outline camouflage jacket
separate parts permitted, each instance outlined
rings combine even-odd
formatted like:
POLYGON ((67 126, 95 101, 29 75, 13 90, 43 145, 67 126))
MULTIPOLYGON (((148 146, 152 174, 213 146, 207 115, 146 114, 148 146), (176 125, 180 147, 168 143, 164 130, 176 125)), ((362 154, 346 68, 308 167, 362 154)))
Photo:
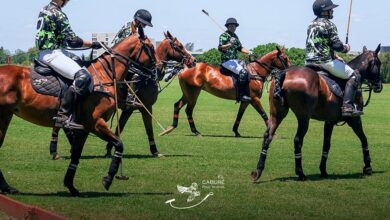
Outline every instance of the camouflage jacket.
POLYGON ((218 48, 221 53, 221 59, 222 63, 232 59, 238 59, 238 52, 243 48, 241 43, 239 40, 238 36, 234 33, 225 32, 221 34, 219 38, 219 44, 218 48), (236 38, 232 46, 226 50, 222 50, 220 46, 225 45, 229 43, 232 37, 236 38))
POLYGON ((339 38, 335 24, 328 19, 324 18, 316 18, 309 26, 307 31, 306 50, 306 63, 314 63, 319 64, 329 62, 336 58, 335 57, 334 51, 342 52, 344 49, 344 45, 339 38))
POLYGON ((71 42, 78 38, 79 43, 81 39, 76 36, 76 35, 71 28, 67 16, 62 12, 60 7, 54 3, 50 3, 50 4, 44 7, 41 11, 38 18, 36 40, 36 46, 38 50, 52 50, 61 48, 65 48, 69 46, 69 42, 71 42))
POLYGON ((133 23, 134 22, 128 22, 128 23, 124 25, 116 35, 113 40, 112 43, 112 45, 114 45, 126 38, 134 33, 136 33, 137 29, 133 23))

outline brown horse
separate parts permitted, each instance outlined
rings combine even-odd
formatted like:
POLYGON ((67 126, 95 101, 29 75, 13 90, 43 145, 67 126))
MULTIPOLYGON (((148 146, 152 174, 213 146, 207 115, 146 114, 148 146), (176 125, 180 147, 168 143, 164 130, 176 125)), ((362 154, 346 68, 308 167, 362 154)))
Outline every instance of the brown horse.
MULTIPOLYGON (((138 82, 135 82, 137 89, 133 88, 137 96, 143 104, 144 108, 131 108, 123 109, 119 120, 120 130, 122 132, 128 120, 134 111, 138 109, 141 112, 146 133, 148 137, 151 154, 156 157, 160 156, 157 146, 155 142, 152 122, 152 118, 149 112, 152 113, 152 107, 156 102, 158 94, 158 87, 157 80, 161 80, 164 75, 160 74, 157 78, 153 77, 149 77, 149 75, 141 75, 134 79, 129 80, 138 82)), ((184 65, 190 67, 195 66, 195 59, 185 48, 179 40, 168 31, 164 34, 165 38, 161 42, 156 49, 156 54, 157 56, 163 64, 160 73, 165 73, 165 69, 168 61, 174 61, 179 62, 179 65, 184 65)), ((58 134, 60 128, 53 128, 51 141, 50 144, 50 153, 53 159, 58 159, 60 158, 57 152, 58 134)), ((112 143, 107 143, 107 151, 106 155, 107 157, 111 156, 111 151, 113 147, 112 143)), ((118 128, 116 128, 116 135, 118 135, 118 128)), ((129 74, 128 76, 133 76, 133 74, 129 74)))
MULTIPOLYGON (((77 106, 75 113, 80 119, 80 123, 84 126, 85 130, 64 130, 71 145, 71 160, 64 179, 64 184, 69 190, 71 194, 75 196, 79 195, 79 191, 74 186, 73 181, 85 142, 90 132, 101 138, 103 140, 112 143, 115 147, 116 153, 112 159, 108 173, 103 179, 103 186, 108 190, 118 169, 122 159, 123 147, 123 143, 110 129, 106 122, 114 112, 116 104, 114 97, 115 92, 114 85, 115 78, 119 82, 124 80, 126 76, 128 67, 131 64, 140 69, 145 70, 155 66, 159 59, 155 56, 153 46, 149 39, 145 39, 136 34, 125 39, 116 45, 110 50, 91 63, 88 69, 93 76, 95 84, 95 91, 80 103, 77 106)), ((8 126, 14 114, 21 118, 41 126, 53 127, 54 123, 53 118, 57 111, 59 104, 59 99, 55 97, 38 94, 31 86, 30 75, 30 68, 11 65, 0 67, 0 147, 4 140, 8 126)), ((7 183, 3 175, 0 170, 0 188, 3 193, 16 193, 17 191, 7 183)))
MULTIPOLYGON (((173 124, 165 130, 161 135, 167 134, 174 130, 178 126, 179 112, 182 107, 187 105, 186 110, 187 117, 192 133, 196 135, 201 135, 199 131, 196 129, 192 114, 201 90, 204 90, 211 94, 224 99, 236 100, 236 90, 232 78, 221 73, 218 67, 211 66, 204 63, 199 63, 193 68, 187 69, 179 74, 179 81, 183 95, 174 105, 173 124)), ((284 69, 290 65, 290 61, 284 51, 280 50, 277 46, 277 49, 263 56, 248 64, 247 67, 250 73, 250 80, 249 85, 252 102, 241 102, 239 110, 233 130, 238 138, 240 136, 238 129, 239 123, 245 110, 250 103, 261 116, 267 125, 268 117, 263 108, 260 101, 261 95, 262 97, 263 85, 267 76, 275 69, 284 69)))
MULTIPOLYGON (((257 170, 252 172, 252 177, 255 182, 260 178, 265 166, 265 162, 268 149, 276 130, 291 108, 298 121, 298 126, 295 138, 294 138, 296 174, 299 180, 305 180, 306 178, 302 166, 302 155, 301 151, 304 137, 308 129, 310 118, 322 121, 325 121, 324 130, 323 152, 320 166, 321 176, 327 177, 326 165, 333 128, 337 122, 344 121, 351 127, 360 140, 362 145, 364 161, 365 165, 363 169, 363 173, 368 175, 372 174, 371 162, 367 140, 362 127, 362 122, 360 117, 349 117, 341 118, 341 112, 342 98, 337 96, 332 93, 324 78, 311 68, 305 67, 293 67, 285 70, 285 78, 282 84, 283 98, 279 100, 273 98, 273 92, 274 82, 272 82, 270 96, 270 121, 264 134, 264 138, 262 148, 257 166, 257 170)), ((367 81, 368 85, 373 88, 374 92, 379 93, 383 89, 380 74, 380 61, 378 57, 380 46, 374 51, 365 51, 360 55, 347 64, 351 67, 360 72, 362 82, 367 81)))

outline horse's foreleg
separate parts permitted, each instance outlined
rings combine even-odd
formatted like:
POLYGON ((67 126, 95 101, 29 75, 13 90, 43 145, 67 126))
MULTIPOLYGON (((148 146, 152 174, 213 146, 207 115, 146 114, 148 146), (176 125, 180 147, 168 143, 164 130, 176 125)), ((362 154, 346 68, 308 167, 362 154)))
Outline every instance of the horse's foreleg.
POLYGON ((241 136, 238 131, 238 130, 240 123, 241 120, 244 113, 246 109, 249 104, 248 102, 241 102, 240 105, 239 110, 237 114, 235 122, 232 130, 235 134, 235 137, 241 137, 241 136))
POLYGON ((57 160, 61 158, 60 157, 57 150, 58 142, 58 134, 60 130, 60 128, 58 128, 54 127, 52 130, 51 139, 49 148, 50 152, 50 156, 51 155, 53 160, 57 160))
MULTIPOLYGON (((121 134, 122 133, 127 122, 130 117, 134 111, 134 109, 129 109, 131 110, 126 110, 122 111, 121 116, 120 114, 119 125, 119 130, 118 129, 118 125, 116 128, 115 135, 119 136, 118 135, 120 129, 121 134)), ((112 155, 111 151, 114 146, 112 142, 108 142, 106 146, 106 152, 105 157, 111 157, 112 155)))
POLYGON ((298 121, 298 127, 297 132, 294 139, 295 167, 295 171, 297 176, 298 174, 298 180, 306 180, 306 177, 303 171, 302 162, 302 150, 304 137, 307 132, 309 125, 309 118, 299 118, 298 121))
POLYGON ((87 131, 81 130, 77 130, 71 131, 67 129, 66 128, 65 132, 70 144, 71 144, 71 160, 66 173, 64 180, 64 186, 67 187, 70 192, 73 196, 79 196, 79 192, 74 186, 73 182, 77 168, 82 152, 84 145, 89 133, 87 131))
POLYGON ((165 129, 166 130, 159 134, 162 136, 168 134, 174 130, 176 127, 177 129, 179 117, 179 113, 182 107, 187 104, 187 102, 183 95, 174 105, 174 109, 172 125, 165 129))
MULTIPOLYGON (((151 117, 145 109, 140 109, 142 116, 145 129, 146 133, 147 133, 150 149, 151 154, 156 157, 160 156, 154 139, 154 134, 153 130, 152 119, 151 117)), ((147 106, 148 111, 151 113, 152 113, 152 106, 147 106)))
POLYGON ((107 124, 103 118, 100 118, 96 121, 96 125, 94 126, 95 130, 93 131, 97 136, 113 145, 115 149, 115 152, 112 158, 108 173, 108 175, 104 177, 102 181, 103 185, 106 190, 109 190, 110 187, 114 178, 114 177, 118 171, 120 164, 122 160, 124 147, 122 142, 118 136, 117 136, 112 132, 107 124))
POLYGON ((327 171, 326 170, 326 166, 330 148, 331 144, 331 136, 333 131, 334 125, 334 124, 329 122, 325 122, 324 125, 324 134, 323 147, 321 161, 320 165, 321 177, 327 177, 328 175, 327 171))
POLYGON ((264 121, 265 125, 267 126, 268 121, 269 119, 266 113, 261 104, 260 100, 261 99, 256 97, 254 100, 252 100, 251 104, 260 115, 264 121))
POLYGON ((363 154, 363 158, 364 162, 365 165, 363 169, 363 173, 367 175, 371 175, 372 173, 371 161, 370 154, 369 152, 367 139, 365 134, 363 130, 361 118, 359 117, 355 118, 352 118, 348 120, 347 121, 348 125, 352 128, 355 134, 357 135, 361 142, 363 154))

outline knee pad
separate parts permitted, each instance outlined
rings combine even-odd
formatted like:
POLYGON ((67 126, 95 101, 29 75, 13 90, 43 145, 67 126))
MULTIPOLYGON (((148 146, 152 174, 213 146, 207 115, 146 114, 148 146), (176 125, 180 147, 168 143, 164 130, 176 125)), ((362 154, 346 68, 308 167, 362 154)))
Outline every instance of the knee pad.
POLYGON ((89 72, 85 69, 80 69, 75 75, 74 81, 73 84, 76 94, 77 93, 81 95, 85 95, 92 92, 93 90, 93 79, 89 72))

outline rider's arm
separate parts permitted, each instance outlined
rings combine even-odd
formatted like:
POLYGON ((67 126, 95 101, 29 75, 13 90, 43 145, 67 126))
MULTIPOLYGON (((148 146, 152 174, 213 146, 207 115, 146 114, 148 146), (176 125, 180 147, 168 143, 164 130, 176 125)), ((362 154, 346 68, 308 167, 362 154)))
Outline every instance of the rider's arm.
POLYGON ((61 35, 64 35, 65 40, 68 46, 72 48, 79 48, 85 45, 84 44, 88 45, 91 42, 85 42, 79 37, 75 34, 71 28, 69 21, 66 15, 65 14, 61 14, 57 16, 57 22, 56 22, 58 27, 57 29, 61 31, 61 35))
POLYGON ((222 52, 223 52, 230 48, 232 45, 229 41, 229 37, 227 33, 226 32, 222 34, 221 34, 219 38, 219 43, 218 50, 222 52))
POLYGON ((332 24, 328 31, 329 31, 329 34, 332 48, 336 51, 339 52, 346 53, 348 52, 350 48, 349 45, 343 43, 340 39, 337 32, 337 27, 333 24, 332 24))

